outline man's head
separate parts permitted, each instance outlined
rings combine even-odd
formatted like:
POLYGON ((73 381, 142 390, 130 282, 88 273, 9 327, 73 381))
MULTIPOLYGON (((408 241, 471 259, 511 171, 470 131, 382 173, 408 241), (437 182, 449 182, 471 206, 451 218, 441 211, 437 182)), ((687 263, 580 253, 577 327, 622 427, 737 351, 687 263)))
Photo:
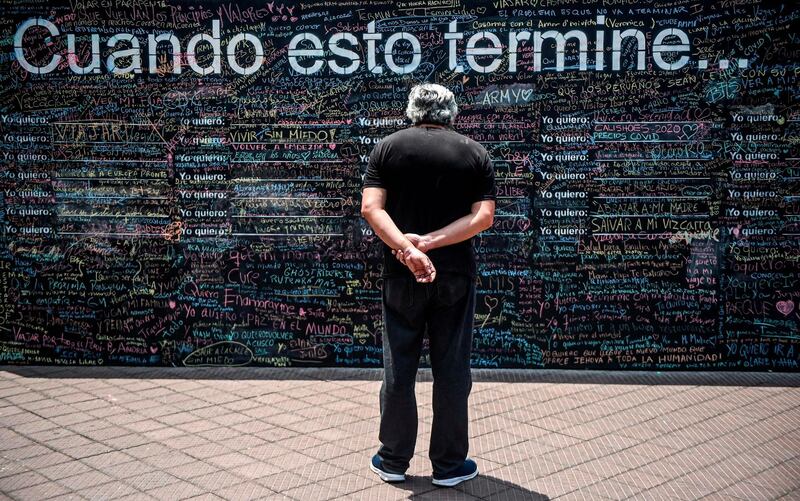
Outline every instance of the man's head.
POLYGON ((410 91, 406 114, 409 119, 415 124, 428 123, 448 126, 452 125, 458 112, 454 94, 442 85, 426 83, 414 86, 410 91))

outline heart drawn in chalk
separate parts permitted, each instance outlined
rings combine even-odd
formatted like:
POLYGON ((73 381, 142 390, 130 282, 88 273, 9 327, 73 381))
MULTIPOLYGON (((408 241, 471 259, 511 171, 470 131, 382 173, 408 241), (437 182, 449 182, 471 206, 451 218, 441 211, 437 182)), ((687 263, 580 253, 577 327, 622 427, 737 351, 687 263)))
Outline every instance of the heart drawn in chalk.
POLYGON ((682 129, 687 140, 691 138, 698 132, 699 126, 698 124, 687 124, 683 125, 682 129))
POLYGON ((778 301, 776 304, 776 309, 785 316, 788 316, 793 310, 795 306, 794 302, 791 300, 787 300, 783 301, 778 301))
POLYGON ((498 304, 499 302, 498 298, 489 296, 484 297, 484 303, 489 307, 490 311, 494 309, 498 304))
POLYGON ((153 353, 154 354, 158 352, 158 347, 156 346, 151 346, 150 349, 151 353, 153 353))
POLYGON ((175 301, 171 300, 169 300, 168 304, 171 309, 175 309, 176 305, 175 301))
POLYGON ((533 91, 533 89, 523 89, 520 94, 522 98, 523 101, 525 102, 529 101, 532 95, 533 91))

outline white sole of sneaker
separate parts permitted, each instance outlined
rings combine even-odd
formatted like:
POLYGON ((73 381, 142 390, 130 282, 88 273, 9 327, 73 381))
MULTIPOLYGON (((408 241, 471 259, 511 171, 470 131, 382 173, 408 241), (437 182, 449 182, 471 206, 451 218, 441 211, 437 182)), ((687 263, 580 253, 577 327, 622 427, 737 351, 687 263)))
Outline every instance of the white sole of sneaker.
POLYGON ((478 475, 478 470, 477 470, 471 474, 459 477, 455 477, 446 479, 433 479, 432 482, 434 485, 446 487, 451 487, 457 485, 462 482, 473 478, 478 475))
POLYGON ((405 481, 405 474, 398 474, 386 472, 381 470, 377 468, 372 464, 370 462, 370 469, 377 474, 384 481, 390 482, 405 481))

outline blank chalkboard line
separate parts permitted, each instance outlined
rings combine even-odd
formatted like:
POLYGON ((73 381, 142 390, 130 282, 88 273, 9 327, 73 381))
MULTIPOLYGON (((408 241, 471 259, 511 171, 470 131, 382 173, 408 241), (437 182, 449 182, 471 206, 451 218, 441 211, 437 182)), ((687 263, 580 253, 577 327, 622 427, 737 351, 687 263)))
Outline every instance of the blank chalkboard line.
POLYGON ((691 139, 681 140, 677 139, 655 140, 635 139, 637 140, 622 140, 608 139, 610 140, 595 139, 594 142, 625 143, 631 142, 632 143, 649 143, 672 142, 691 142, 691 143, 716 141, 716 139, 691 139))
POLYGON ((272 123, 268 124, 262 123, 231 123, 230 126, 246 126, 251 127, 253 126, 269 128, 270 127, 293 126, 313 126, 336 127, 351 127, 355 124, 347 123, 314 123, 311 122, 307 123, 272 123))
MULTIPOLYGON (((250 127, 254 126, 263 127, 300 126, 342 127, 348 127, 359 126, 365 128, 381 127, 369 124, 363 125, 352 123, 314 123, 310 122, 306 123, 282 123, 272 123, 268 124, 258 123, 231 123, 230 126, 246 126, 250 127)), ((469 125, 490 125, 506 127, 513 125, 520 125, 530 123, 525 121, 503 122, 470 122, 472 121, 454 125, 456 128, 461 127, 465 127, 469 125)), ((48 125, 46 124, 30 124, 33 125, 48 125)), ((664 122, 667 123, 681 123, 679 122, 664 122)), ((398 117, 397 120, 403 120, 398 117)))
POLYGON ((654 218, 661 218, 684 217, 710 217, 710 214, 677 214, 661 215, 639 214, 589 214, 589 216, 601 218, 622 217, 654 218))
MULTIPOLYGON (((103 235, 126 236, 155 236, 164 237, 166 233, 142 233, 130 232, 126 233, 122 232, 57 232, 58 235, 79 235, 98 236, 103 235)), ((230 236, 344 236, 344 233, 231 233, 230 236)), ((182 235, 183 238, 218 238, 225 235, 198 236, 188 235, 182 235)))
POLYGON ((596 161, 618 161, 620 162, 637 161, 660 162, 665 161, 705 161, 712 160, 712 158, 616 158, 614 159, 596 159, 596 161))
POLYGON ((73 140, 68 141, 51 141, 52 144, 70 144, 74 145, 91 144, 129 144, 133 145, 154 144, 168 144, 163 141, 91 141, 73 140))
POLYGON ((111 180, 115 181, 119 180, 130 181, 157 181, 168 182, 170 179, 160 178, 134 178, 112 177, 53 177, 54 180, 111 180))
POLYGON ((305 182, 344 182, 344 179, 340 178, 233 178, 232 181, 247 181, 251 180, 255 181, 286 182, 296 182, 300 183, 305 182))
POLYGON ((598 121, 592 122, 598 124, 639 124, 662 123, 669 123, 667 124, 676 123, 688 123, 692 124, 697 123, 716 123, 710 120, 702 121, 696 121, 598 121))
MULTIPOLYGON (((800 336, 785 336, 777 335, 766 333, 761 332, 759 335, 761 337, 775 338, 786 339, 793 339, 800 340, 800 336)), ((757 323, 756 321, 755 325, 768 325, 771 327, 775 327, 775 325, 771 324, 757 323)))
POLYGON ((324 160, 302 159, 287 160, 232 160, 231 163, 313 163, 343 163, 343 160, 324 160))
POLYGON ((231 197, 231 199, 259 200, 322 200, 344 200, 344 197, 231 197))
MULTIPOLYGON (((268 145, 291 144, 320 144, 320 141, 287 141, 265 142, 261 142, 249 141, 247 142, 232 142, 227 144, 236 145, 250 145, 259 144, 268 145)), ((340 145, 338 144, 346 144, 342 142, 337 142, 327 141, 323 143, 327 145, 332 144, 340 145)))
POLYGON ((231 233, 231 235, 236 236, 344 236, 344 233, 231 233))
POLYGON ((167 163, 167 160, 135 160, 131 159, 127 160, 123 160, 105 159, 97 158, 95 159, 51 159, 48 161, 57 162, 104 162, 102 163, 111 162, 141 163, 167 163))
POLYGON ((233 218, 341 218, 346 216, 338 215, 243 215, 245 216, 234 215, 233 218))
MULTIPOLYGON (((99 196, 89 195, 85 196, 77 195, 62 195, 56 194, 56 198, 65 198, 88 199, 96 198, 99 199, 145 199, 166 200, 171 198, 169 197, 151 197, 132 195, 134 196, 99 196)), ((345 200, 341 197, 240 197, 230 197, 230 199, 255 200, 269 200, 271 199, 284 200, 288 199, 293 200, 345 200)), ((528 198, 526 197, 497 197, 500 198, 528 198)))
POLYGON ((670 195, 666 196, 658 196, 652 195, 654 196, 595 196, 594 198, 608 199, 621 198, 645 199, 652 198, 680 199, 686 198, 687 199, 693 199, 698 198, 705 199, 710 197, 706 195, 690 196, 674 196, 670 195))
POLYGON ((668 176, 660 177, 646 177, 631 176, 627 177, 598 177, 593 179, 598 181, 613 180, 678 180, 710 180, 712 177, 666 177, 668 176))
POLYGON ((85 196, 74 195, 70 196, 66 195, 60 195, 56 194, 56 198, 66 198, 89 199, 95 198, 100 199, 144 199, 167 200, 171 197, 155 197, 133 196, 95 196, 91 195, 85 196))
MULTIPOLYGON (((120 180, 137 181, 155 181, 168 182, 168 179, 160 178, 132 178, 110 177, 54 177, 55 180, 111 180, 116 181, 120 180)), ((343 178, 327 178, 323 179, 311 178, 255 178, 245 177, 243 178, 230 178, 230 181, 343 181, 343 178)), ((286 198, 295 198, 293 197, 283 197, 286 198)))
POLYGON ((242 178, 231 178, 231 181, 295 181, 343 181, 343 178, 260 178, 244 177, 242 178))
POLYGON ((170 218, 170 215, 161 215, 153 214, 155 215, 143 214, 70 214, 58 213, 57 216, 60 217, 109 217, 113 218, 117 217, 134 218, 170 218))
POLYGON ((130 126, 151 127, 155 124, 149 123, 141 123, 125 122, 117 120, 109 120, 105 121, 64 121, 50 122, 50 125, 121 125, 130 126))
POLYGON ((58 235, 108 235, 131 236, 159 236, 163 237, 165 235, 162 233, 141 233, 131 232, 127 233, 111 232, 57 232, 58 235))
POLYGON ((466 122, 463 124, 456 124, 456 129, 460 126, 464 127, 467 125, 492 125, 501 126, 505 127, 513 125, 523 125, 530 122, 519 121, 515 122, 466 122))

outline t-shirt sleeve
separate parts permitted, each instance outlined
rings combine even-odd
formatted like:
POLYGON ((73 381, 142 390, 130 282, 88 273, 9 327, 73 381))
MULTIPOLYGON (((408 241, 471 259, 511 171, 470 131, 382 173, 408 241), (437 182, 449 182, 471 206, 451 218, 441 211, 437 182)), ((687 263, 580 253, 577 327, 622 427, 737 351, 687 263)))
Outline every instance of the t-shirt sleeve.
POLYGON ((370 187, 387 188, 386 180, 381 168, 382 162, 382 148, 383 142, 379 142, 372 150, 370 154, 368 165, 363 184, 363 188, 370 187))
POLYGON ((496 188, 494 170, 491 158, 487 151, 484 155, 484 160, 480 167, 478 174, 475 193, 472 203, 483 200, 496 200, 496 188))

